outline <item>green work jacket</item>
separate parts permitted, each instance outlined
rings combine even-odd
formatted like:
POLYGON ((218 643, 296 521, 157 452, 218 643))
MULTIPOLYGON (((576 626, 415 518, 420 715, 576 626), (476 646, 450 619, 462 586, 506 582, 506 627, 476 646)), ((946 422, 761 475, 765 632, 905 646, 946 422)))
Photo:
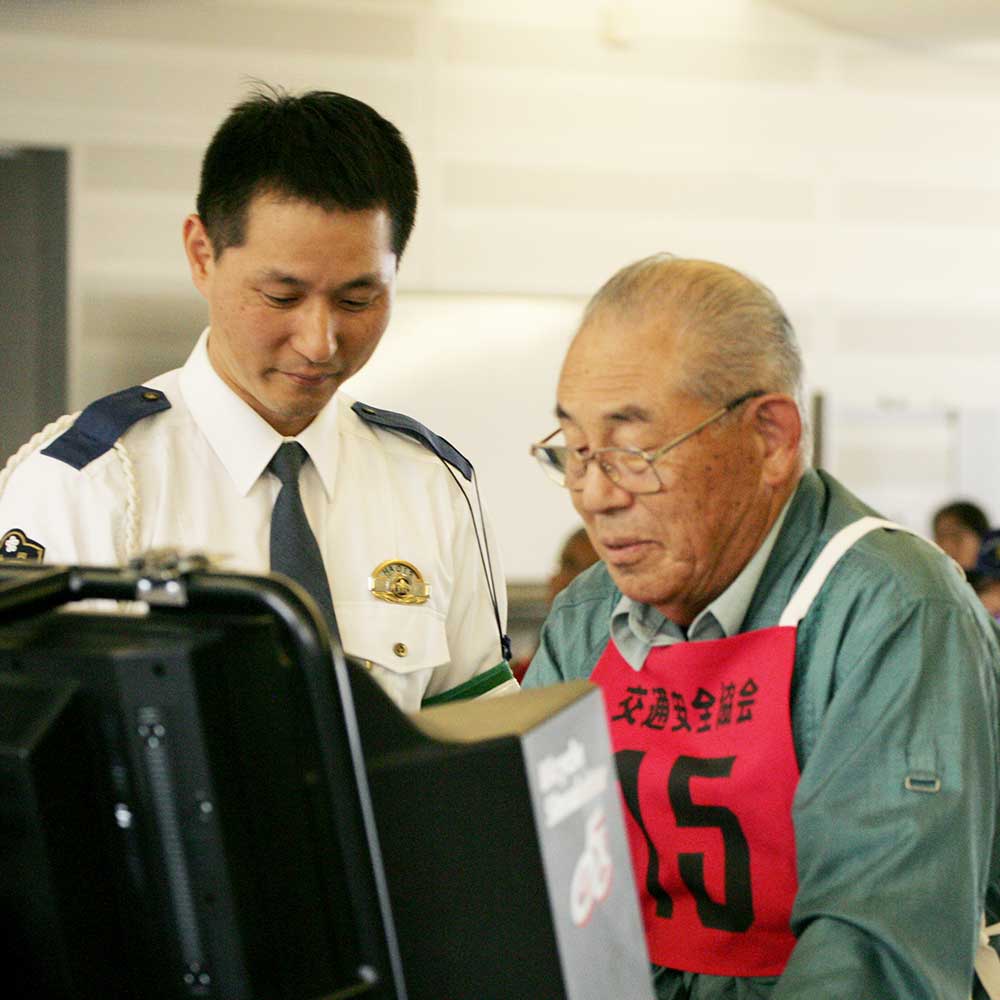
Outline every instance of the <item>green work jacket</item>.
MULTIPOLYGON (((775 978, 730 978, 652 967, 659 1000, 793 1000, 959 1000, 969 996, 978 925, 988 884, 995 884, 998 753, 997 679, 1000 674, 1000 632, 948 558, 931 545, 906 533, 880 530, 863 537, 837 564, 798 629, 791 697, 793 737, 801 774, 793 806, 799 886, 790 923, 798 941, 782 976, 775 978)), ((796 587, 827 541, 842 527, 873 512, 828 474, 809 470, 799 484, 740 631, 746 632, 775 626, 796 587)), ((524 683, 527 688, 589 676, 609 639, 609 620, 621 594, 600 562, 575 580, 555 601, 524 683)))

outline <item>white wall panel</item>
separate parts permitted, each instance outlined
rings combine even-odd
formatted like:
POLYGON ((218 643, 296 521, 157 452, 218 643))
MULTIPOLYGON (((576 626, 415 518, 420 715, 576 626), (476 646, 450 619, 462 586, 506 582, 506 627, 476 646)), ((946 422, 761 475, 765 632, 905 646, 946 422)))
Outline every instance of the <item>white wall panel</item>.
POLYGON ((1000 69, 994 61, 962 59, 951 52, 936 58, 923 51, 908 51, 881 43, 870 43, 846 48, 839 60, 841 78, 846 85, 874 93, 892 94, 902 98, 970 99, 975 102, 988 101, 991 93, 995 95, 1000 87, 1000 69))
POLYGON ((312 53, 328 58, 339 55, 402 59, 412 56, 415 46, 416 18, 405 9, 379 10, 362 3, 350 5, 332 3, 300 10, 281 3, 265 6, 217 4, 203 0, 129 0, 92 0, 86 3, 17 0, 3 4, 5 29, 48 39, 55 37, 90 42, 99 39, 181 47, 187 49, 275 49, 287 54, 312 53))
POLYGON ((909 227, 842 226, 826 230, 820 250, 824 264, 822 278, 832 294, 839 287, 871 299, 884 298, 894 300, 910 297, 923 301, 933 294, 943 303, 962 301, 960 290, 994 289, 1000 250, 1000 231, 909 227))
POLYGON ((837 215, 847 222, 888 222, 894 225, 919 229, 925 227, 969 227, 1000 231, 1000 186, 970 185, 965 187, 924 184, 919 186, 902 177, 895 183, 859 181, 846 181, 839 185, 835 193, 837 215))
POLYGON ((142 272, 154 267, 164 272, 187 268, 182 242, 182 221, 193 209, 194 194, 141 194, 126 191, 119 193, 93 193, 77 215, 76 243, 82 276, 93 270, 119 269, 126 281, 137 271, 142 272))
POLYGON ((751 219, 764 223, 814 220, 816 211, 816 191, 813 182, 795 177, 768 176, 707 168, 695 173, 680 173, 665 164, 663 169, 594 170, 585 168, 516 166, 453 161, 445 166, 444 193, 445 206, 530 210, 546 213, 558 212, 605 218, 622 214, 671 218, 742 222, 751 219))
POLYGON ((903 158, 931 157, 947 160, 952 155, 991 155, 1000 149, 1000 138, 996 130, 1000 124, 1000 94, 996 103, 945 101, 935 98, 922 102, 914 100, 895 100, 882 96, 839 96, 815 103, 814 109, 825 128, 823 142, 833 149, 886 151, 895 150, 903 158))
POLYGON ((798 227, 738 228, 728 224, 675 223, 668 218, 596 217, 589 220, 549 213, 468 211, 450 214, 436 258, 435 284, 439 287, 470 291, 549 293, 588 296, 624 263, 659 252, 721 260, 746 271, 773 287, 779 287, 773 278, 779 276, 782 287, 815 286, 817 266, 815 235, 798 227), (516 278, 511 279, 510 262, 516 262, 516 278))
POLYGON ((592 156, 614 156, 619 164, 643 163, 676 147, 701 149, 707 162, 725 165, 729 149, 757 148, 757 158, 769 164, 780 163, 783 148, 822 147, 829 141, 830 129, 824 115, 838 113, 849 119, 851 111, 799 92, 780 95, 737 87, 725 88, 700 81, 684 84, 644 80, 551 78, 540 71, 535 78, 523 72, 501 80, 479 72, 455 72, 440 77, 438 103, 444 116, 438 123, 437 139, 444 152, 531 156, 544 161, 574 154, 585 164, 592 156))
POLYGON ((197 192, 203 148, 201 144, 188 146, 143 144, 139 145, 118 144, 103 145, 93 143, 88 145, 81 165, 80 182, 89 199, 91 193, 124 193, 135 192, 149 195, 166 192, 178 192, 190 198, 192 205, 197 192))
POLYGON ((127 113, 140 109, 154 124, 160 117, 182 114, 198 122, 208 120, 214 129, 231 105, 244 97, 253 81, 258 79, 296 89, 304 86, 320 89, 337 89, 341 84, 366 91, 365 99, 376 103, 388 115, 411 114, 413 62, 353 54, 334 57, 314 53, 292 54, 265 45, 254 49, 233 48, 227 42, 175 47, 154 41, 152 34, 143 41, 106 40, 101 34, 88 41, 61 37, 17 36, 4 22, 0 40, 0 53, 3 57, 3 102, 27 106, 77 107, 82 113, 100 112, 127 113))
MULTIPOLYGON (((1000 316, 985 311, 973 312, 959 305, 948 311, 933 308, 896 313, 884 311, 851 314, 842 309, 837 319, 836 347, 838 351, 863 353, 876 343, 880 353, 908 354, 919 357, 937 355, 946 367, 950 359, 958 356, 970 360, 978 356, 989 363, 1000 342, 1000 316)), ((998 376, 997 400, 1000 404, 1000 372, 998 376)))
POLYGON ((757 42, 741 42, 719 38, 686 38, 649 32, 645 23, 628 44, 609 44, 593 23, 572 27, 526 26, 459 19, 446 22, 440 41, 442 54, 449 63, 504 70, 533 69, 551 73, 574 73, 592 78, 598 76, 690 81, 695 80, 804 84, 814 80, 818 71, 819 52, 815 46, 757 42))

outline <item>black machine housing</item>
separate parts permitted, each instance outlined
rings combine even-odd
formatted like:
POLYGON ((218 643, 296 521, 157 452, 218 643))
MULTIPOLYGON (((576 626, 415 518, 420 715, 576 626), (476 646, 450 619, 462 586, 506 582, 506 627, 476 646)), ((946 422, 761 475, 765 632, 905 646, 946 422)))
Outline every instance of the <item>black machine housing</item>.
POLYGON ((404 716, 360 665, 349 662, 307 594, 285 578, 216 573, 170 561, 124 569, 0 566, 0 938, 3 997, 82 1000, 351 1000, 652 1000, 651 984, 600 691, 584 681, 506 697, 451 704, 404 716), (552 762, 573 762, 553 788, 552 762))
POLYGON ((153 604, 148 614, 56 611, 68 598, 135 598, 138 573, 93 569, 8 571, 4 566, 0 581, 0 694, 0 935, 14 980, 5 996, 124 998, 212 997, 305 1000, 362 996, 391 1000, 404 994, 356 731, 345 718, 338 677, 351 697, 342 653, 333 650, 306 597, 277 580, 198 573, 173 583, 185 589, 182 608, 153 604))

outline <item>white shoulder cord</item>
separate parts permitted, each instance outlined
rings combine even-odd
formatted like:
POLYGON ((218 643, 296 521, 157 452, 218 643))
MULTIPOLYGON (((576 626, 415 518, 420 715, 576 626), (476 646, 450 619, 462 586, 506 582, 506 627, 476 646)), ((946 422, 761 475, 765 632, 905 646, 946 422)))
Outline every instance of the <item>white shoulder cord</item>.
POLYGON ((36 433, 9 458, 0 474, 0 494, 1 496, 11 474, 27 457, 48 443, 73 424, 82 411, 70 414, 65 414, 36 433))
MULTIPOLYGON (((126 490, 124 556, 121 561, 125 563, 138 553, 140 505, 133 461, 126 448, 119 440, 112 446, 119 459, 125 480, 126 490)), ((32 454, 47 445, 75 422, 81 411, 60 417, 35 434, 10 457, 0 473, 0 497, 10 477, 18 466, 32 454)))
POLYGON ((116 441, 113 447, 120 461, 126 485, 125 530, 124 546, 125 550, 123 564, 128 563, 131 559, 139 554, 139 537, 140 503, 137 483, 135 473, 134 464, 126 448, 120 441, 116 441))

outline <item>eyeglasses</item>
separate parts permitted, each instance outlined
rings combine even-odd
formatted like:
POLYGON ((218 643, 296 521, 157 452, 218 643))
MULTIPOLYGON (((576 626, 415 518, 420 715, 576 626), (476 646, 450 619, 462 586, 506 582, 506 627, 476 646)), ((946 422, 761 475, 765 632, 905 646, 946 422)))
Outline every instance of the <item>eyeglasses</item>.
POLYGON ((564 445, 548 444, 562 429, 557 429, 545 438, 531 446, 530 453, 554 482, 572 491, 581 491, 588 467, 593 460, 612 483, 634 495, 652 494, 660 491, 663 486, 654 464, 664 455, 751 399, 765 395, 765 390, 753 390, 734 399, 710 415, 693 428, 651 452, 635 448, 601 447, 584 458, 577 450, 564 445))

